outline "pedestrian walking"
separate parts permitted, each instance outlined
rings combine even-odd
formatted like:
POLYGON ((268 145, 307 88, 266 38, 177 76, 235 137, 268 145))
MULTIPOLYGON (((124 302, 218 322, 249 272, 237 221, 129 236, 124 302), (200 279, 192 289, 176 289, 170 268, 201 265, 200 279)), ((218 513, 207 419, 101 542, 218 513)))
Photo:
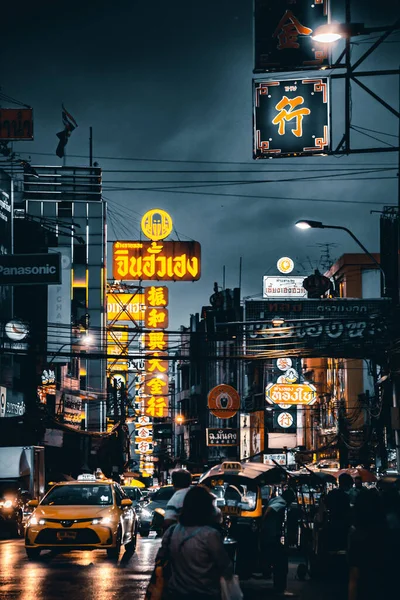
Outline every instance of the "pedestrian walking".
POLYGON ((382 501, 377 490, 371 489, 358 496, 354 508, 354 525, 350 528, 348 551, 349 579, 348 600, 376 600, 380 598, 392 598, 391 592, 396 574, 393 568, 389 534, 385 519, 382 501))
POLYGON ((351 487, 349 491, 350 501, 350 505, 353 507, 359 495, 365 493, 367 490, 367 488, 363 486, 362 480, 362 476, 356 476, 354 479, 354 487, 351 487))
POLYGON ((168 600, 221 600, 221 577, 232 583, 233 577, 233 571, 231 562, 224 548, 220 533, 212 526, 215 521, 215 513, 213 503, 213 497, 204 486, 199 485, 190 489, 185 496, 178 524, 171 526, 165 533, 162 541, 161 552, 168 554, 170 572, 166 586, 168 600))
POLYGON ((168 502, 166 508, 164 518, 164 531, 173 524, 178 522, 179 516, 182 509, 185 497, 190 488, 192 481, 192 477, 190 472, 184 469, 176 469, 171 475, 172 482, 175 492, 168 502))
POLYGON ((329 516, 329 521, 327 529, 327 543, 331 551, 345 550, 347 546, 347 538, 351 520, 350 491, 353 486, 353 479, 348 473, 342 473, 338 479, 339 487, 334 489, 329 492, 326 498, 326 504, 329 516))
POLYGON ((264 514, 260 534, 260 545, 262 565, 262 573, 268 578, 272 569, 274 590, 276 594, 289 595, 286 591, 288 570, 288 558, 287 551, 281 540, 283 532, 283 525, 286 509, 294 502, 296 497, 292 489, 285 489, 282 494, 271 499, 264 514))

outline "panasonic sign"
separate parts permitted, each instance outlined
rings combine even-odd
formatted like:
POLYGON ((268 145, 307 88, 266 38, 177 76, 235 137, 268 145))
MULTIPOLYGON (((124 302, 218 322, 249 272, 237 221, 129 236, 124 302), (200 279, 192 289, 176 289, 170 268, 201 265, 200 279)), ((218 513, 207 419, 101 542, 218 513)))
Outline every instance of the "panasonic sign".
POLYGON ((41 284, 45 285, 58 284, 61 282, 61 258, 59 253, 49 253, 47 254, 9 254, 0 256, 0 285, 22 285, 41 284))

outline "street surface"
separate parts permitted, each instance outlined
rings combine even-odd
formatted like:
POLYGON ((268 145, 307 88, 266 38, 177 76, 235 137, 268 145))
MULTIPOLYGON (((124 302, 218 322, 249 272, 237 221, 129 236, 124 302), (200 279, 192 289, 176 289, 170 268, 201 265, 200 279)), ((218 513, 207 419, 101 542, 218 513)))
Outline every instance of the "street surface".
MULTIPOLYGON (((138 539, 137 552, 132 556, 121 555, 119 564, 114 564, 106 558, 105 552, 97 551, 81 551, 55 555, 44 551, 38 562, 31 562, 26 558, 23 540, 0 540, 0 600, 143 600, 147 584, 153 568, 155 555, 161 540, 151 537, 138 539)), ((309 580, 302 582, 296 579, 296 568, 299 558, 292 560, 289 577, 288 590, 297 594, 300 600, 346 600, 346 594, 334 572, 327 580, 319 581, 309 580)), ((272 596, 272 581, 256 578, 242 582, 245 600, 263 600, 272 596)))

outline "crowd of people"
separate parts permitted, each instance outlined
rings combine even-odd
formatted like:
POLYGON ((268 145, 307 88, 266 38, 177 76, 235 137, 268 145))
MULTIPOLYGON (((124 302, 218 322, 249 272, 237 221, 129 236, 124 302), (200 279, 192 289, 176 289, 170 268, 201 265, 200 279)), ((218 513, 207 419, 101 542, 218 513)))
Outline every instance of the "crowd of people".
MULTIPOLYGON (((391 585, 396 574, 396 568, 400 563, 400 490, 394 486, 383 489, 365 487, 361 479, 345 473, 339 476, 338 487, 321 497, 319 513, 315 525, 319 532, 319 543, 328 554, 341 553, 345 555, 348 573, 348 600, 369 600, 390 597, 391 585)), ((168 504, 165 516, 165 531, 158 557, 168 557, 169 573, 166 583, 166 597, 172 600, 221 600, 221 580, 232 581, 234 569, 223 542, 221 511, 215 506, 215 496, 203 485, 191 486, 190 474, 186 471, 175 471, 172 477, 175 492, 168 504)), ((287 540, 282 537, 292 507, 296 506, 296 493, 289 487, 280 494, 269 499, 264 512, 260 529, 260 552, 262 571, 265 577, 272 577, 275 594, 286 595, 288 568, 287 540)))

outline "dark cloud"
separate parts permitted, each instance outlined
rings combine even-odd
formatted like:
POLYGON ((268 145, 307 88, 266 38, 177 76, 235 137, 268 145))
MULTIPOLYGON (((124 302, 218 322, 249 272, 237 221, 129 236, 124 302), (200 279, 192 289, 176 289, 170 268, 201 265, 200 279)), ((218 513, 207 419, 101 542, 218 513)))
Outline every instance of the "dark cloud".
MULTIPOLYGON (((203 276, 197 284, 171 284, 171 326, 188 323, 188 316, 208 303, 214 281, 222 282, 222 271, 225 264, 227 286, 238 285, 239 258, 243 257, 243 296, 261 291, 261 276, 272 269, 280 255, 288 254, 307 264, 307 256, 317 263, 321 252, 318 243, 337 242, 336 255, 358 248, 343 232, 325 231, 300 232, 293 229, 293 223, 302 216, 348 226, 373 252, 379 249, 379 216, 369 211, 397 201, 396 180, 373 181, 356 174, 345 181, 341 172, 332 172, 330 179, 287 181, 287 179, 327 175, 325 168, 344 169, 359 165, 397 165, 395 153, 332 158, 322 157, 252 162, 252 2, 240 0, 165 1, 70 1, 67 5, 48 1, 28 2, 18 2, 18 15, 11 3, 2 7, 3 18, 1 55, 3 91, 35 107, 35 142, 15 145, 19 152, 32 152, 33 163, 57 164, 55 133, 60 130, 62 101, 79 123, 67 147, 70 164, 85 164, 86 160, 72 155, 88 155, 88 126, 93 126, 96 157, 134 157, 156 161, 121 161, 96 158, 104 169, 105 194, 115 213, 124 205, 123 227, 114 235, 137 237, 139 215, 157 205, 171 212, 179 233, 203 243, 203 276), (158 181, 181 181, 180 186, 199 180, 223 182, 228 179, 248 181, 253 178, 273 180, 269 183, 214 187, 193 187, 172 191, 146 191, 139 188, 173 186, 158 181), (155 170, 232 170, 232 173, 189 174, 153 174, 155 170), (109 169, 148 169, 148 174, 115 174, 109 169), (245 169, 259 171, 254 174, 238 172, 245 169), (107 183, 126 180, 131 184, 107 183), (155 182, 151 184, 135 183, 141 180, 155 182), (120 186, 134 189, 115 191, 120 186), (33 152, 51 153, 45 157, 33 152)), ((397 135, 397 121, 355 86, 353 93, 353 120, 356 125, 397 135)), ((368 25, 389 23, 395 18, 393 1, 353 0, 353 15, 368 25)), ((338 82, 332 96, 334 137, 337 144, 344 130, 343 87, 338 82)), ((398 44, 387 44, 365 64, 365 69, 383 65, 397 68, 398 44)), ((370 80, 372 89, 386 95, 385 99, 397 107, 397 80, 370 80)), ((354 131, 354 144, 376 144, 374 140, 354 131)), ((354 57, 369 48, 362 44, 353 48, 354 57)), ((385 141, 397 145, 396 138, 385 137, 385 141)), ((396 170, 381 174, 395 176, 396 170)))

